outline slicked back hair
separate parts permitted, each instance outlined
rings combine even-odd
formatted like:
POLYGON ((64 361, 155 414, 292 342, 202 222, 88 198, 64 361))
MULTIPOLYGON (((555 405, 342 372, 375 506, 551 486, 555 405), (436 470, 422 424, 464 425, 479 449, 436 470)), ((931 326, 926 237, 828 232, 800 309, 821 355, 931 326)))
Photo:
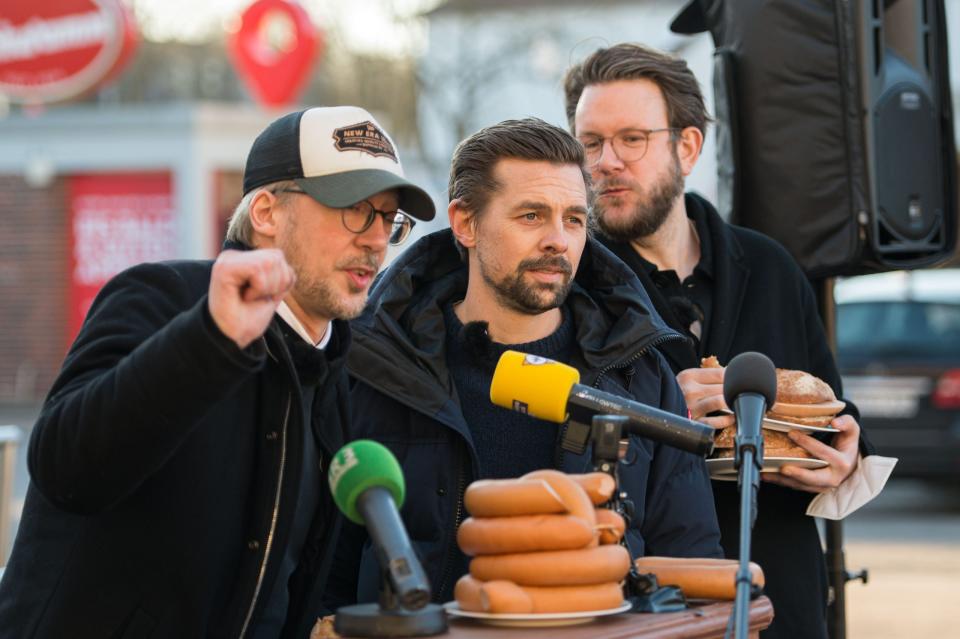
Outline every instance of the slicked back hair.
MULTIPOLYGON (((585 165, 583 146, 568 132, 537 118, 527 118, 507 121, 481 129, 461 142, 453 153, 448 185, 449 201, 460 200, 462 207, 475 217, 481 215, 492 197, 502 186, 494 176, 494 168, 499 160, 515 159, 547 162, 560 165, 574 165, 581 169, 589 199, 591 195, 589 172, 585 165)), ((462 257, 466 257, 466 249, 457 242, 462 257)))
POLYGON ((587 86, 626 80, 648 79, 658 85, 666 103, 669 127, 681 129, 692 126, 698 128, 705 137, 709 119, 701 90, 696 78, 683 59, 655 49, 632 43, 622 43, 606 48, 597 50, 580 63, 573 66, 567 71, 564 82, 566 113, 570 130, 575 132, 575 114, 580 97, 587 86))

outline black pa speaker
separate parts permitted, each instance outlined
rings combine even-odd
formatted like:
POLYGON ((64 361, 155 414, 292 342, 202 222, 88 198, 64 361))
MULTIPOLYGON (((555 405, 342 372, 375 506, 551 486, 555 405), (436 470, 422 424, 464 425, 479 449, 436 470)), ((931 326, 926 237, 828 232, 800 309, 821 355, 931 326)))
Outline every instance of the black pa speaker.
POLYGON ((930 266, 954 256, 958 232, 957 164, 949 80, 944 0, 692 0, 671 25, 681 34, 709 30, 716 44, 714 83, 716 102, 720 210, 733 222, 762 232, 783 243, 811 278, 930 266))

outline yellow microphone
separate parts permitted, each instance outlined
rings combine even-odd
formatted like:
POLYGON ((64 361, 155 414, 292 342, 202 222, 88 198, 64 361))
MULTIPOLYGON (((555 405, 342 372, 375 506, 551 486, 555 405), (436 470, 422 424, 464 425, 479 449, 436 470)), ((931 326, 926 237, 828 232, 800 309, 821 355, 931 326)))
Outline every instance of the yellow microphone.
POLYGON ((713 428, 663 410, 581 384, 579 372, 573 367, 538 356, 508 350, 501 356, 493 376, 490 389, 490 400, 496 405, 551 422, 564 423, 569 417, 568 405, 572 404, 590 415, 618 415, 628 418, 622 432, 650 438, 699 455, 712 453, 715 432, 713 428))
POLYGON ((500 358, 493 377, 490 389, 490 399, 496 405, 548 421, 562 423, 567 419, 567 402, 571 391, 580 381, 579 371, 573 367, 545 358, 516 351, 508 350, 500 358))

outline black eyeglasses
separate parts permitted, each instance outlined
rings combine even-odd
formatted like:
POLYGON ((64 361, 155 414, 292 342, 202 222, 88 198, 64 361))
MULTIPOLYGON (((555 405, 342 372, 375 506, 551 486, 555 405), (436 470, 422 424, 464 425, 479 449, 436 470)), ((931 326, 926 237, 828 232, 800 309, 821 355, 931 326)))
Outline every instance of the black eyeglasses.
POLYGON ((679 131, 683 129, 667 127, 669 128, 645 129, 634 129, 620 132, 610 137, 595 136, 591 135, 578 137, 585 151, 586 162, 589 167, 597 165, 601 160, 606 140, 610 140, 613 153, 623 162, 634 162, 643 158, 647 150, 650 134, 667 131, 672 132, 679 131))
MULTIPOLYGON (((415 223, 409 215, 400 210, 390 211, 377 210, 368 200, 362 200, 351 206, 339 208, 342 223, 347 230, 356 234, 361 234, 367 231, 374 223, 378 215, 382 218, 384 229, 388 234, 388 243, 395 246, 402 244, 408 237, 415 223)), ((310 194, 298 189, 276 189, 273 193, 310 194)))

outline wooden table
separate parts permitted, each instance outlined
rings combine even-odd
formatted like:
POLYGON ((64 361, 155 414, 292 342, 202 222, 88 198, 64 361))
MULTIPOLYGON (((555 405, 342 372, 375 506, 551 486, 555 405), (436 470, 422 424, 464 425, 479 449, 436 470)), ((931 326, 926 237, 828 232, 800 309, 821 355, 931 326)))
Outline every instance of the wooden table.
MULTIPOLYGON (((624 614, 599 618, 586 624, 537 628, 513 628, 488 625, 474 620, 449 617, 449 632, 438 637, 453 639, 625 639, 633 638, 656 639, 710 639, 723 637, 733 608, 733 601, 694 603, 689 610, 673 613, 645 614, 624 614)), ((773 607, 768 598, 761 597, 751 603, 750 616, 750 637, 758 637, 759 631, 769 626, 774 616, 773 607)))

